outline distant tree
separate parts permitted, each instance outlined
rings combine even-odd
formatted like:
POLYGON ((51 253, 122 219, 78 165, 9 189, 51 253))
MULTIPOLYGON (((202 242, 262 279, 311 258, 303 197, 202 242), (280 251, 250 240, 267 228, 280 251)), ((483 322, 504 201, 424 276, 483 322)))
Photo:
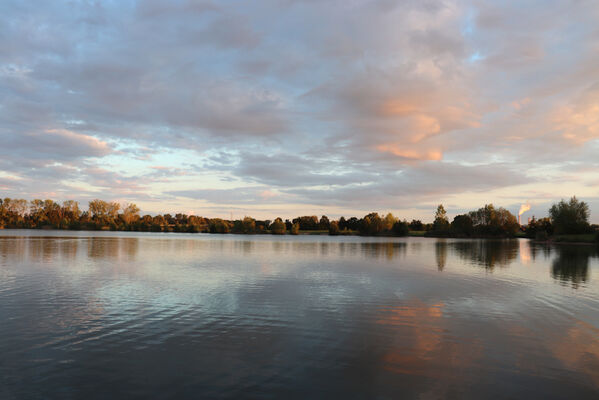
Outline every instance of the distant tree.
POLYGON ((78 202, 73 200, 67 200, 63 202, 63 205, 64 213, 68 215, 71 220, 74 220, 79 218, 81 214, 81 213, 78 202))
POLYGON ((558 203, 553 205, 548 211, 556 233, 561 234, 573 234, 586 233, 590 231, 590 226, 588 221, 589 217, 589 208, 587 203, 580 201, 574 196, 567 203, 563 199, 558 203))
POLYGON ((168 225, 167 224, 167 222, 163 215, 157 215, 152 218, 152 225, 155 226, 160 227, 159 231, 162 231, 164 226, 168 225))
POLYGON ((139 213, 140 209, 134 204, 133 203, 129 203, 123 207, 123 211, 122 216, 123 221, 128 225, 139 219, 139 213))
POLYGON ((436 231, 446 231, 449 227, 449 222, 447 216, 446 211, 443 205, 441 203, 437 208, 435 215, 435 218, 433 224, 433 229, 436 231))
POLYGON ((385 217, 383 223, 383 231, 390 231, 392 230, 394 225, 398 222, 398 218, 395 217, 392 213, 388 213, 385 217))
POLYGON ((105 201, 99 199, 95 199, 95 200, 90 201, 88 206, 89 212, 92 218, 97 217, 103 216, 106 214, 108 205, 105 201))
POLYGON ((355 231, 359 230, 360 222, 360 220, 355 217, 350 217, 346 222, 346 228, 350 230, 355 231))
POLYGON ((187 224, 187 222, 188 218, 186 214, 178 213, 175 216, 177 223, 182 225, 187 224))
POLYGON ((293 235, 298 235, 300 230, 300 226, 299 222, 295 222, 297 223, 293 223, 291 228, 290 233, 293 235))
POLYGON ((553 235, 554 231, 553 225, 550 218, 544 217, 546 218, 537 219, 533 216, 529 222, 525 227, 525 232, 526 236, 530 238, 534 238, 538 240, 547 240, 548 237, 553 235))
POLYGON ((296 223, 297 221, 300 225, 300 229, 303 230, 317 230, 319 227, 319 220, 317 216, 303 216, 296 218, 291 222, 296 223))
POLYGON ((276 218, 272 224, 270 226, 270 230, 272 234, 276 234, 280 235, 285 234, 286 230, 285 224, 282 220, 281 218, 276 218))
POLYGON ((175 218, 169 213, 163 215, 165 220, 167 224, 175 224, 176 222, 175 218))
POLYGON ((331 221, 329 225, 329 235, 339 235, 340 231, 339 226, 337 221, 331 221))
POLYGON ((473 223, 472 219, 469 215, 463 214, 465 215, 459 215, 454 218, 451 224, 451 230, 453 234, 460 236, 471 236, 473 233, 473 223))
POLYGON ((246 234, 250 233, 254 233, 256 230, 256 222, 253 218, 246 216, 242 221, 242 232, 246 234))
POLYGON ((116 219, 121 206, 118 202, 109 202, 111 203, 107 203, 106 212, 106 213, 111 220, 112 220, 116 219))
POLYGON ((376 213, 370 213, 363 218, 360 224, 359 229, 361 235, 376 235, 381 233, 384 229, 384 222, 382 218, 376 213))
POLYGON ((422 231, 424 230, 424 226, 422 222, 419 220, 412 220, 409 225, 409 229, 413 231, 422 231))
POLYGON ((322 230, 328 230, 329 228, 330 223, 329 218, 325 215, 323 215, 320 220, 319 223, 319 229, 322 230))
POLYGON ((13 199, 9 204, 9 211, 15 214, 20 217, 22 217, 26 214, 28 209, 27 202, 25 199, 13 199))
POLYGON ((220 234, 229 233, 231 229, 231 227, 228 221, 223 220, 219 218, 213 218, 215 219, 210 219, 208 223, 209 231, 211 233, 218 233, 220 234))
POLYGON ((2 219, 1 225, 11 228, 21 228, 26 227, 26 222, 25 217, 28 210, 28 204, 26 200, 22 199, 16 199, 6 198, 2 201, 2 205, 0 208, 0 216, 2 219))
POLYGON ((64 209, 57 203, 49 199, 43 200, 43 213, 45 214, 45 218, 48 224, 55 228, 59 228, 63 217, 63 213, 64 209))
POLYGON ((29 214, 32 221, 32 227, 39 227, 45 224, 47 220, 46 215, 44 211, 44 201, 40 199, 35 199, 30 202, 30 209, 29 214))
POLYGON ((474 231, 475 234, 481 236, 514 236, 520 228, 516 217, 507 210, 501 207, 496 209, 492 204, 488 204, 483 207, 475 211, 468 213, 468 215, 472 220, 474 231))
POLYGON ((399 236, 407 236, 409 233, 409 226, 407 222, 405 221, 401 221, 397 220, 393 225, 391 230, 394 235, 399 236))

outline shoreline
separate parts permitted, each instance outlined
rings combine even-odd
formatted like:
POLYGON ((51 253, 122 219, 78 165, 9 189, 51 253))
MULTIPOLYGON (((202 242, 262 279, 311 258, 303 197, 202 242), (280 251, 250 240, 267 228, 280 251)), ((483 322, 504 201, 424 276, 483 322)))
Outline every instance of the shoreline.
POLYGON ((224 236, 229 235, 254 236, 344 236, 378 238, 401 238, 414 237, 430 239, 488 240, 509 240, 526 239, 536 244, 554 245, 572 245, 599 246, 599 242, 593 239, 586 240, 557 240, 550 238, 547 240, 539 240, 523 236, 515 236, 511 237, 501 236, 457 236, 427 235, 426 232, 418 231, 411 231, 404 235, 391 235, 387 234, 365 235, 355 231, 336 234, 331 234, 326 231, 321 230, 309 231, 301 231, 295 234, 287 232, 283 233, 261 232, 244 233, 242 232, 230 232, 224 233, 199 231, 201 232, 172 231, 121 230, 101 229, 70 229, 48 228, 9 228, 0 226, 0 231, 11 231, 20 230, 38 232, 108 232, 139 233, 144 234, 148 233, 157 234, 190 234, 220 235, 224 236))

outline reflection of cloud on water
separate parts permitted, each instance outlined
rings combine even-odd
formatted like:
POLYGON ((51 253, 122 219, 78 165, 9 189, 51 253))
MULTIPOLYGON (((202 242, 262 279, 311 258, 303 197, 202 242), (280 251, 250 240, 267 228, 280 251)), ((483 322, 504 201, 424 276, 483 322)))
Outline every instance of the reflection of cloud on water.
POLYGON ((550 350, 556 358, 560 360, 567 369, 585 374, 594 384, 596 388, 599 388, 599 329, 587 323, 578 320, 575 325, 568 329, 555 343, 551 343, 550 350))
POLYGON ((427 367, 427 362, 443 341, 441 325, 437 319, 442 318, 444 303, 428 305, 417 299, 408 304, 385 309, 382 317, 375 322, 380 325, 386 325, 398 330, 397 338, 402 338, 399 342, 395 339, 394 346, 384 355, 383 360, 385 369, 394 373, 421 375, 429 375, 433 369, 427 367))
POLYGON ((471 368, 483 355, 483 347, 481 342, 475 337, 467 342, 449 337, 450 327, 450 319, 443 316, 447 306, 442 302, 428 304, 418 299, 414 299, 400 305, 387 308, 382 310, 376 324, 392 330, 388 335, 392 338, 382 357, 383 368, 390 373, 417 377, 426 379, 426 392, 420 394, 434 398, 443 398, 450 392, 451 388, 470 378, 463 371, 471 368))

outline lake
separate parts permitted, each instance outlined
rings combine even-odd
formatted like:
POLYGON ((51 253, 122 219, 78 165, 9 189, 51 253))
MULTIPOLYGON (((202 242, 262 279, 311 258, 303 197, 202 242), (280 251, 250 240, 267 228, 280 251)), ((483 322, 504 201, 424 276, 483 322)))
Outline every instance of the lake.
POLYGON ((365 238, 361 237, 229 235, 0 230, 0 399, 261 398, 379 398, 383 399, 490 398, 599 399, 599 254, 596 246, 540 246, 523 239, 497 241, 417 238, 365 238))

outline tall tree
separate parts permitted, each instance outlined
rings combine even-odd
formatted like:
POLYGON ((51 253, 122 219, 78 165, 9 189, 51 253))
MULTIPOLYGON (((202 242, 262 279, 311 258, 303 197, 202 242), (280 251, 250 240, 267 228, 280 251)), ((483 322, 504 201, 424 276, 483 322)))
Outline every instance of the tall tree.
POLYGON ((139 209, 136 204, 130 203, 123 207, 122 219, 126 224, 130 224, 138 219, 139 219, 139 213, 140 209, 139 209))
POLYGON ((440 204, 437 208, 435 215, 435 218, 433 224, 433 229, 436 231, 443 231, 448 229, 449 227, 449 222, 447 216, 446 210, 442 204, 440 204))
POLYGON ((556 233, 561 234, 570 234, 585 233, 590 230, 588 219, 589 219, 589 208, 587 203, 583 201, 580 201, 574 196, 567 202, 562 199, 559 203, 553 205, 549 210, 550 217, 556 233))

